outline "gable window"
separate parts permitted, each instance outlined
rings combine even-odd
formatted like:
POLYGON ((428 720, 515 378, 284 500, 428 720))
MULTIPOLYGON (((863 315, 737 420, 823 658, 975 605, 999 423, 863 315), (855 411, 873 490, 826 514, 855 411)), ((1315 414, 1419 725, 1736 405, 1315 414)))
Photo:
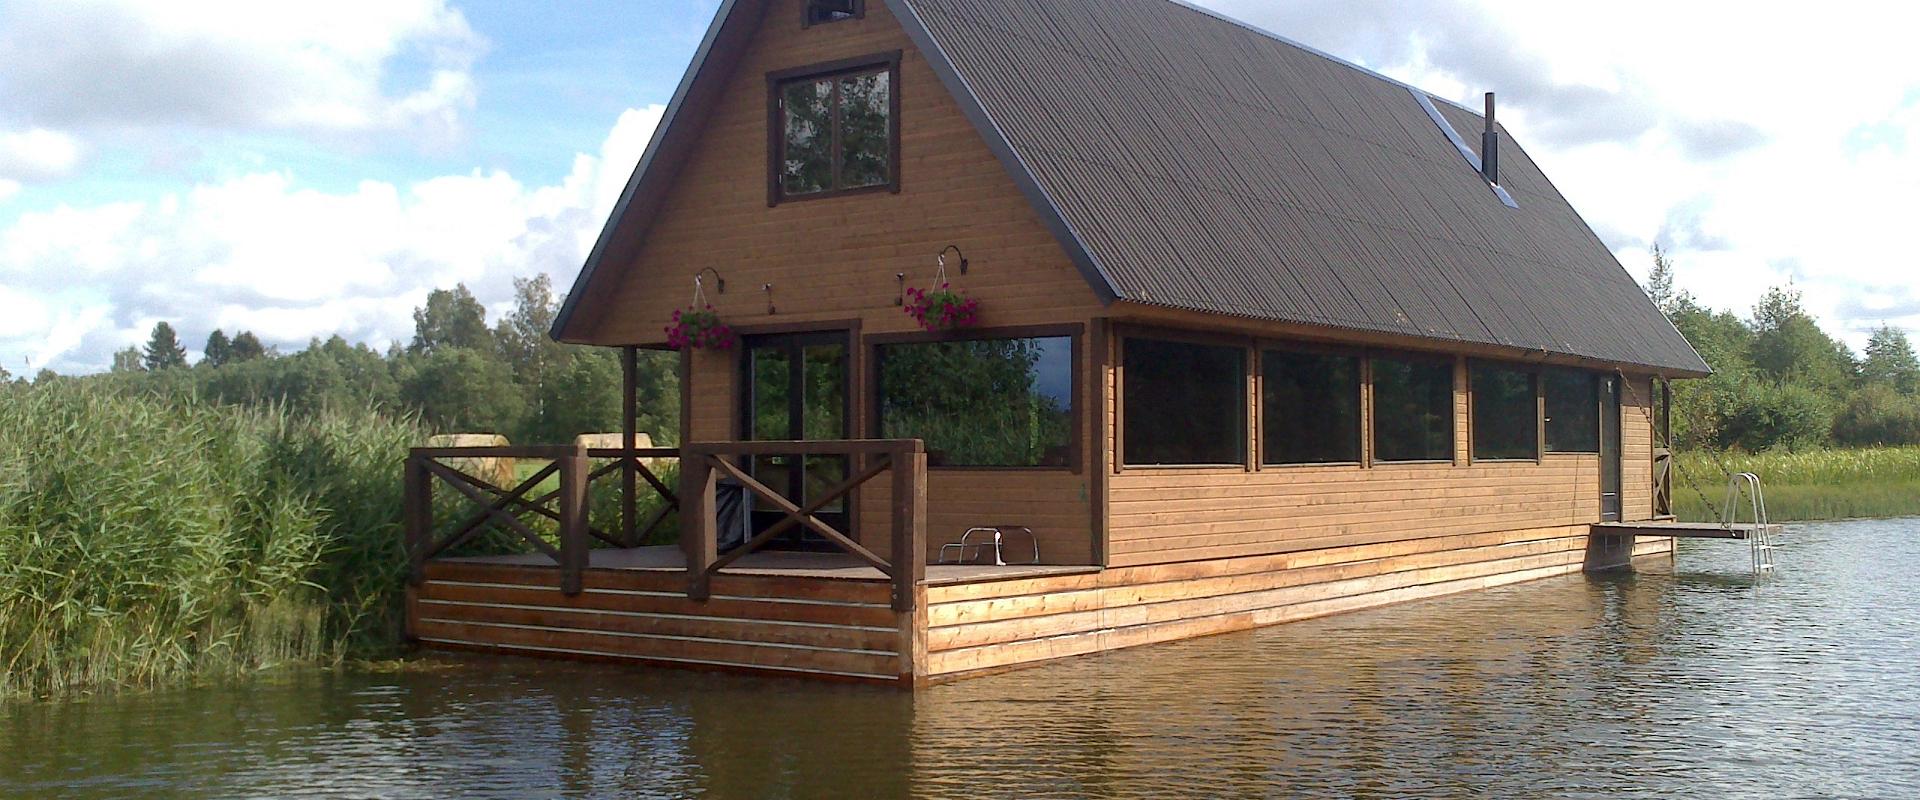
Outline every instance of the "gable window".
POLYGON ((1072 340, 1071 336, 882 344, 877 347, 877 413, 881 438, 917 438, 925 440, 930 467, 1071 467, 1074 437, 1072 340))
POLYGON ((1416 357, 1373 357, 1370 363, 1373 382, 1374 459, 1384 462, 1430 461, 1452 461, 1454 442, 1454 368, 1451 361, 1416 357))
POLYGON ((1476 362, 1471 369, 1472 415, 1472 455, 1475 460, 1532 460, 1539 458, 1539 411, 1534 373, 1476 362))
POLYGON ((1247 396, 1246 348, 1131 337, 1124 339, 1123 363, 1123 465, 1132 466, 1244 465, 1246 452, 1247 396))
POLYGON ((1599 453, 1599 393, 1598 376, 1594 373, 1564 369, 1547 371, 1542 378, 1546 405, 1546 444, 1548 452, 1565 453, 1599 453))
POLYGON ((785 200, 817 198, 864 191, 899 191, 899 52, 770 74, 770 205, 785 200))
POLYGON ((809 27, 813 25, 864 17, 865 0, 808 0, 805 9, 804 25, 809 27))
POLYGON ((1361 461, 1361 365, 1358 357, 1304 352, 1269 350, 1262 353, 1262 407, 1263 463, 1273 465, 1327 463, 1357 463, 1361 461))

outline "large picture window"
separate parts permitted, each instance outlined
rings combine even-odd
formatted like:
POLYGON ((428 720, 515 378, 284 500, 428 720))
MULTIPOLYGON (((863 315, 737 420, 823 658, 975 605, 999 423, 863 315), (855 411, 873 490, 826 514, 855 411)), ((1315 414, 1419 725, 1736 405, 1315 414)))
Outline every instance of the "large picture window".
POLYGON ((1014 467, 1068 467, 1073 439, 1073 366, 1071 337, 1048 337, 889 344, 878 346, 878 427, 882 438, 923 438, 931 466, 1014 467))
POLYGON ((771 131, 772 202, 898 187, 898 54, 822 66, 813 74, 792 75, 781 73, 770 77, 772 88, 771 131))
POLYGON ((1449 461, 1453 459, 1454 425, 1453 364, 1438 359, 1372 357, 1374 454, 1376 460, 1386 462, 1421 461, 1449 461))
POLYGON ((1539 412, 1534 373, 1477 362, 1472 366, 1470 387, 1472 400, 1472 453, 1475 460, 1530 460, 1539 458, 1539 412))
POLYGON ((1595 373, 1573 370, 1550 370, 1543 377, 1543 391, 1545 395, 1547 450, 1553 452, 1599 453, 1598 377, 1595 373))
POLYGON ((1286 351, 1266 351, 1262 353, 1262 406, 1263 464, 1357 463, 1361 460, 1360 363, 1358 357, 1286 351))
POLYGON ((1246 348, 1129 337, 1124 342, 1123 430, 1123 465, 1134 466, 1199 465, 1244 465, 1246 457, 1247 389, 1246 348))

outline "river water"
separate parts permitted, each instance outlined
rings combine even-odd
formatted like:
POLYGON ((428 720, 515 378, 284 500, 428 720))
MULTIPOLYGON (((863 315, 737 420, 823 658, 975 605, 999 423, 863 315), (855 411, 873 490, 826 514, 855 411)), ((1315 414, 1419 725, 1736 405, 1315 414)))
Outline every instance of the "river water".
POLYGON ((1087 657, 908 694, 886 689, 503 658, 434 658, 431 668, 397 673, 303 672, 213 687, 77 701, 0 706, 0 797, 708 797, 712 798, 1015 797, 1920 797, 1920 519, 1795 525, 1781 543, 1776 576, 1755 581, 1744 543, 1684 541, 1676 560, 1609 577, 1573 576, 1235 634, 1087 657))

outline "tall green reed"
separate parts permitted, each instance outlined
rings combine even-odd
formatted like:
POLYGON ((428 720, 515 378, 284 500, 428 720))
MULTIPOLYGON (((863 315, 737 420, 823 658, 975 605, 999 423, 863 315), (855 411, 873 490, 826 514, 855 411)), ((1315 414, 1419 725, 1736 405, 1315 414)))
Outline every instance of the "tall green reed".
POLYGON ((151 686, 192 676, 255 669, 291 662, 334 658, 393 642, 401 574, 398 465, 406 447, 423 437, 416 424, 346 408, 298 418, 278 408, 234 408, 132 394, 95 381, 56 381, 47 385, 0 388, 0 696, 60 693, 116 686, 151 686))
POLYGON ((1730 453, 1683 451, 1676 456, 1677 477, 1674 495, 1676 511, 1682 519, 1707 520, 1723 509, 1727 472, 1753 472, 1762 478, 1771 517, 1776 520, 1809 520, 1920 515, 1920 447, 1891 448, 1821 449, 1788 452, 1730 453))

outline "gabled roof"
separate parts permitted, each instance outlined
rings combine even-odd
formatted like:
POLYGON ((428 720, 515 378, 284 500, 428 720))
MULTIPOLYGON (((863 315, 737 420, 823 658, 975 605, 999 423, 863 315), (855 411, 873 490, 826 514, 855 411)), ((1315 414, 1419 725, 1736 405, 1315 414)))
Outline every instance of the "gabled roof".
MULTIPOLYGON (((1709 369, 1510 135, 1501 130, 1500 191, 1477 172, 1479 115, 1406 85, 1205 10, 1166 0, 887 0, 889 8, 1102 298, 1267 320, 1521 349, 1701 375, 1709 369)), ((675 123, 726 77, 714 51, 749 34, 763 2, 728 0, 554 328, 560 338, 600 263, 629 261, 671 175, 654 167, 694 133, 675 123)))

